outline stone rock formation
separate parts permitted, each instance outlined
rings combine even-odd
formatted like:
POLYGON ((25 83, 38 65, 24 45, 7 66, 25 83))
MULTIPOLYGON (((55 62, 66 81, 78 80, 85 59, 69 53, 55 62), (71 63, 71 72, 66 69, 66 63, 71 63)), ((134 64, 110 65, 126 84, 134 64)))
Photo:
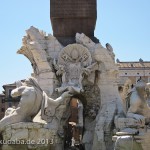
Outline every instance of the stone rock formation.
MULTIPOLYGON (((100 43, 95 43, 88 37, 84 34, 77 33, 75 37, 76 43, 65 46, 61 45, 56 38, 51 35, 46 36, 44 32, 40 31, 34 27, 27 30, 27 35, 23 39, 23 45, 17 53, 23 54, 29 59, 33 67, 33 75, 37 80, 40 87, 48 96, 56 98, 60 95, 66 91, 72 94, 72 97, 70 101, 70 105, 61 105, 61 107, 64 111, 63 116, 60 109, 57 109, 57 111, 50 111, 56 113, 59 119, 59 127, 57 132, 60 137, 64 137, 69 144, 64 146, 65 148, 70 147, 73 143, 76 147, 81 146, 86 150, 99 150, 99 148, 103 150, 113 149, 112 136, 114 127, 114 116, 121 116, 123 112, 120 95, 119 94, 117 85, 118 71, 114 61, 114 57, 111 56, 113 52, 108 49, 104 48, 100 43), (75 131, 73 135, 68 136, 71 130, 75 131), (83 122, 81 127, 78 126, 79 122, 83 122), (79 106, 80 106, 79 102, 82 104, 81 110, 80 112, 79 106), (72 98, 77 100, 73 103, 72 98), (84 131, 80 132, 84 127, 84 131), (68 140, 72 138, 72 142, 68 140), (81 119, 74 119, 79 118, 81 119)), ((51 115, 48 111, 51 110, 51 107, 47 107, 48 119, 51 115)), ((49 122, 49 127, 55 123, 49 122)))

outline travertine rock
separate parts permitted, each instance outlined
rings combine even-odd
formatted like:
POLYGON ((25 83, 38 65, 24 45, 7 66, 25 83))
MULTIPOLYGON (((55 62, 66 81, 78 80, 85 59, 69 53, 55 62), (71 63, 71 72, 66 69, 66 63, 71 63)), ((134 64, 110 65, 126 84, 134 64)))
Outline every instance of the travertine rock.
POLYGON ((145 126, 145 121, 142 122, 142 123, 137 120, 133 118, 117 118, 115 119, 115 123, 116 129, 117 129, 121 130, 125 128, 131 128, 129 127, 134 128, 140 128, 141 126, 141 128, 145 126))
POLYGON ((121 99, 118 92, 117 82, 117 78, 118 70, 115 64, 114 60, 107 49, 103 48, 101 44, 95 44, 90 40, 83 34, 77 34, 76 37, 77 42, 79 42, 83 44, 88 48, 89 48, 93 59, 93 61, 99 62, 98 69, 100 72, 99 76, 101 77, 97 79, 97 84, 100 90, 100 92, 101 106, 98 114, 96 118, 96 124, 94 134, 93 146, 92 149, 95 150, 99 150, 100 147, 103 150, 108 149, 112 150, 113 148, 111 140, 111 136, 113 127, 114 116, 118 113, 120 116, 122 113, 121 99))
POLYGON ((82 44, 82 45, 86 47, 91 51, 95 49, 95 45, 96 45, 91 39, 84 34, 82 33, 83 34, 76 33, 76 43, 82 44))
MULTIPOLYGON (((88 37, 86 35, 77 33, 76 36, 76 43, 64 47, 58 42, 56 38, 50 35, 46 36, 46 34, 33 27, 31 27, 27 32, 27 36, 23 40, 23 46, 18 52, 23 54, 30 60, 33 65, 34 75, 37 79, 40 87, 48 94, 58 98, 59 92, 55 91, 55 89, 59 89, 62 92, 67 91, 72 94, 72 96, 78 99, 83 105, 82 112, 78 114, 78 118, 85 121, 82 125, 85 129, 80 139, 82 144, 85 148, 85 150, 113 150, 112 136, 113 130, 115 128, 114 124, 114 120, 115 116, 122 116, 123 111, 121 103, 121 99, 119 94, 117 85, 118 73, 118 69, 115 64, 114 59, 112 48, 110 51, 110 46, 107 45, 107 49, 103 47, 100 43, 96 44, 88 37), (85 113, 83 114, 83 109, 85 113)), ((45 133, 45 127, 53 129, 58 132, 58 135, 62 137, 64 136, 63 131, 63 127, 66 127, 71 113, 69 104, 69 100, 64 100, 59 106, 55 103, 43 103, 45 109, 41 109, 41 113, 45 115, 45 119, 48 124, 46 124, 37 131, 36 127, 31 129, 30 135, 38 135, 38 137, 44 135, 48 136, 50 135, 45 133)), ((44 94, 44 100, 48 98, 44 94)), ((30 131, 30 126, 26 128, 30 131)), ((55 149, 59 150, 58 149, 55 145, 55 149)), ((74 137, 72 137, 73 142, 74 137)))
POLYGON ((34 73, 34 77, 36 77, 41 87, 49 96, 52 95, 53 91, 55 87, 55 84, 57 84, 56 76, 52 70, 52 63, 51 63, 53 58, 57 57, 59 52, 62 48, 61 44, 58 42, 56 38, 51 35, 46 36, 46 34, 42 31, 40 31, 34 27, 32 27, 26 31, 28 35, 23 38, 23 45, 19 51, 17 53, 25 55, 30 61, 33 68, 34 73))
POLYGON ((141 145, 137 143, 133 137, 134 136, 126 136, 128 135, 119 137, 118 138, 115 145, 115 149, 113 150, 130 150, 128 149, 135 150, 142 150, 142 149, 141 145))

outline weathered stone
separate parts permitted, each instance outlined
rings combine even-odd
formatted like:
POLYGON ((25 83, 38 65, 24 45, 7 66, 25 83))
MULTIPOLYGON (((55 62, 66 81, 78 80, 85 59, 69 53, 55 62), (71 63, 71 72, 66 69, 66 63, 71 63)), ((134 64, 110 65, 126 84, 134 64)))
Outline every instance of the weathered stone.
MULTIPOLYGON (((79 124, 81 130, 85 129, 82 136, 80 133, 81 141, 80 141, 84 146, 86 150, 99 150, 99 146, 103 150, 112 150, 113 148, 112 138, 114 126, 114 120, 115 116, 120 117, 123 113, 123 109, 121 103, 121 99, 119 94, 117 85, 118 75, 118 70, 114 60, 113 49, 108 43, 105 49, 100 43, 98 44, 94 43, 91 39, 84 34, 76 33, 76 43, 63 47, 56 38, 50 35, 49 36, 32 27, 27 31, 27 35, 24 39, 23 47, 20 51, 33 63, 34 75, 38 81, 36 84, 35 89, 39 89, 39 93, 41 97, 42 102, 38 108, 41 109, 42 119, 40 117, 40 113, 37 117, 37 122, 43 122, 44 125, 37 123, 29 123, 26 128, 22 123, 21 127, 28 130, 28 135, 34 139, 33 135, 37 135, 36 139, 44 137, 49 139, 53 137, 57 144, 52 148, 54 149, 62 147, 63 143, 61 137, 68 136, 64 133, 69 123, 69 118, 72 116, 73 109, 70 105, 70 98, 61 99, 67 94, 69 94, 78 100, 78 104, 82 103, 82 111, 80 111, 79 106, 74 114, 77 122, 70 122, 78 126, 79 124), (56 101, 47 97, 51 95, 57 98, 56 101), (60 91, 64 94, 58 97, 60 91), (54 90, 59 88, 58 92, 54 90)), ((19 126, 13 127, 13 130, 19 130, 19 126)), ((33 107, 36 103, 33 105, 28 105, 31 107, 25 107, 28 108, 33 107)), ((8 139, 11 135, 5 135, 8 139)), ((33 99, 30 96, 30 103, 33 99)), ((34 148, 30 144, 29 147, 34 148)), ((34 85, 30 85, 30 87, 34 85)))
POLYGON ((10 125, 10 127, 6 127, 6 129, 3 133, 3 139, 5 142, 9 141, 9 145, 7 142, 4 146, 3 144, 2 149, 5 150, 15 150, 16 147, 16 149, 27 150, 31 149, 40 150, 46 150, 53 147, 51 146, 57 144, 62 144, 62 143, 61 139, 57 136, 57 132, 56 130, 52 130, 50 129, 44 128, 44 124, 40 123, 17 123, 17 129, 13 130, 10 130, 10 128, 14 128, 14 125, 10 125), (12 135, 10 136, 5 136, 7 135, 12 135), (29 128, 26 128, 27 127, 29 128))
MULTIPOLYGON (((130 118, 124 118, 123 110, 117 84, 118 76, 118 67, 115 65, 113 49, 111 45, 108 42, 105 49, 100 43, 94 41, 94 30, 96 22, 96 0, 67 0, 63 1, 57 0, 51 0, 51 17, 52 25, 55 37, 48 35, 44 32, 32 27, 26 31, 27 35, 23 39, 23 45, 18 53, 23 54, 29 59, 32 65, 34 72, 33 76, 38 80, 36 81, 33 77, 26 80, 24 85, 19 85, 16 89, 12 91, 12 97, 21 96, 21 101, 18 107, 12 111, 0 121, 0 130, 3 131, 3 138, 12 140, 16 138, 25 140, 26 141, 31 140, 35 143, 28 143, 22 147, 20 145, 19 149, 41 149, 62 150, 65 148, 75 148, 77 144, 84 147, 85 150, 110 150, 114 149, 112 140, 113 130, 123 130, 119 133, 117 132, 115 137, 122 133, 133 134, 133 129, 125 128, 135 125, 137 126, 141 118, 142 124, 138 130, 141 134, 144 133, 141 127, 145 127, 145 123, 142 119, 145 119, 146 111, 136 111, 135 113, 131 107, 135 109, 137 100, 135 94, 130 100, 136 103, 130 105, 127 115, 130 118), (53 144, 45 143, 53 140, 53 144), (56 99, 49 98, 48 96, 56 97, 56 99), (38 121, 35 123, 28 121, 38 121), (142 114, 134 114, 139 112, 142 114)), ((121 142, 117 139, 116 146, 116 150, 124 142, 124 138, 121 142)), ((125 138, 126 145, 131 140, 131 136, 125 138)), ((148 146, 148 140, 143 140, 147 142, 141 146, 144 148, 148 146)), ((8 149, 9 145, 4 145, 3 148, 8 149)), ((135 136, 135 146, 137 146, 137 140, 135 136)), ((9 147, 13 150, 17 145, 9 147)), ((146 110, 150 109, 144 105, 146 110)), ((125 149, 130 147, 128 144, 125 149)), ((148 132, 146 132, 148 138, 149 136, 148 132)))
POLYGON ((145 126, 145 122, 142 122, 142 125, 138 120, 131 118, 119 118, 115 119, 115 125, 117 129, 121 129, 122 131, 122 129, 130 127, 135 128, 144 127, 145 126))
POLYGON ((28 134, 28 129, 24 129, 20 128, 22 129, 16 129, 14 133, 13 131, 11 138, 9 139, 12 141, 17 139, 18 140, 28 140, 29 139, 28 134))
POLYGON ((24 124, 24 122, 20 122, 18 123, 12 124, 11 127, 13 129, 18 129, 22 127, 23 128, 28 128, 28 124, 24 124))
POLYGON ((76 42, 83 45, 88 48, 91 52, 95 49, 96 44, 87 36, 83 33, 82 34, 76 33, 76 42))
POLYGON ((142 149, 141 145, 136 142, 132 136, 121 136, 123 137, 118 137, 117 141, 115 145, 115 150, 130 150, 128 149, 137 150, 142 150, 142 149))

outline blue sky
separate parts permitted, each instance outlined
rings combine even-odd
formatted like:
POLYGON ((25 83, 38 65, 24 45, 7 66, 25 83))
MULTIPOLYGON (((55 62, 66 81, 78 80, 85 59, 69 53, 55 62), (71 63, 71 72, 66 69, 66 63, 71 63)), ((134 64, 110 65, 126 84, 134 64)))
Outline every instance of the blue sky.
MULTIPOLYGON (((150 1, 148 0, 97 0, 97 22, 95 32, 95 36, 99 39, 104 47, 107 42, 112 45, 117 58, 118 58, 122 61, 137 61, 141 58, 146 61, 150 61, 150 49, 149 45, 150 37, 150 11, 149 7, 150 5, 150 1)), ((27 58, 22 55, 16 54, 16 51, 21 47, 22 43, 22 37, 26 34, 25 31, 27 29, 31 26, 34 26, 40 29, 52 34, 52 31, 49 16, 50 9, 49 8, 49 0, 12 0, 5 0, 1 2, 0 9, 0 17, 1 21, 0 26, 0 49, 1 53, 0 66, 1 70, 0 75, 0 93, 2 90, 2 85, 9 83, 13 83, 14 81, 23 79, 27 77, 32 73, 32 69, 30 63, 27 58)))

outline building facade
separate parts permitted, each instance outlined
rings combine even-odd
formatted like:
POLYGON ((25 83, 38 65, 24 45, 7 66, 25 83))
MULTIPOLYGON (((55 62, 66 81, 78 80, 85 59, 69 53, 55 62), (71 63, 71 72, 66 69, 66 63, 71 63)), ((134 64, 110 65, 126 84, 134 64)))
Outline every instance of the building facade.
POLYGON ((10 108, 15 108, 17 107, 20 100, 20 97, 14 98, 11 97, 11 91, 16 88, 16 84, 14 82, 13 84, 9 84, 3 85, 3 88, 4 90, 2 94, 0 94, 0 119, 2 119, 4 117, 5 113, 5 111, 8 109, 6 108, 12 107, 10 108))
POLYGON ((3 118, 3 117, 5 113, 5 101, 4 103, 5 98, 5 94, 3 93, 1 94, 0 95, 0 119, 3 118))
POLYGON ((12 83, 14 84, 11 84, 3 85, 3 87, 5 91, 5 101, 4 99, 5 105, 5 109, 9 108, 10 107, 14 107, 15 109, 18 105, 19 99, 17 98, 12 98, 11 95, 11 91, 16 88, 16 84, 12 83))
POLYGON ((117 61, 117 65, 119 69, 119 86, 123 86, 126 82, 130 80, 130 81, 133 85, 137 83, 137 81, 141 79, 145 81, 146 83, 149 82, 150 82, 150 61, 144 61, 141 59, 137 62, 125 62, 117 61))

